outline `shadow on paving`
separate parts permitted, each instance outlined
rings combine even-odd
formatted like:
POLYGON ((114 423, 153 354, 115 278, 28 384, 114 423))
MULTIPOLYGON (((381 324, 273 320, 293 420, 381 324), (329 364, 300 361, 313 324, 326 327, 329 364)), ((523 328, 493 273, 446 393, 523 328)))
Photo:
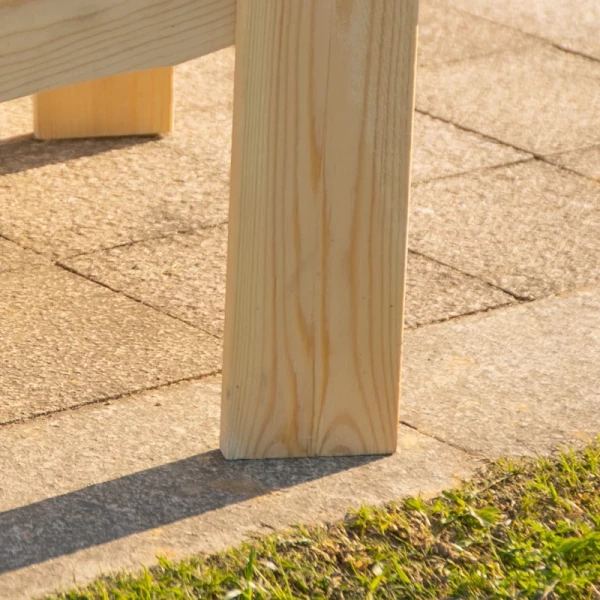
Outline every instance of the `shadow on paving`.
POLYGON ((80 158, 95 156, 116 149, 120 149, 156 141, 161 136, 97 138, 90 138, 44 141, 36 140, 30 135, 24 135, 10 138, 0 139, 0 176, 8 175, 80 158))
POLYGON ((0 513, 0 573, 5 573, 137 533, 152 529, 303 483, 362 466, 382 458, 378 456, 272 460, 262 461, 226 461, 218 450, 206 453, 136 473, 12 510, 0 513))

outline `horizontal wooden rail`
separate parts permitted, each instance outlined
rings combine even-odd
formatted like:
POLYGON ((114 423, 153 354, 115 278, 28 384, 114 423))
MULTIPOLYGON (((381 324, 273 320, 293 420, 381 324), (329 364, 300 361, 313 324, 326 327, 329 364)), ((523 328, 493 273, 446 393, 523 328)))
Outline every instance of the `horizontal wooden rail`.
POLYGON ((234 44, 237 0, 89 0, 0 0, 0 102, 50 89, 121 73, 177 64, 215 51, 234 44))

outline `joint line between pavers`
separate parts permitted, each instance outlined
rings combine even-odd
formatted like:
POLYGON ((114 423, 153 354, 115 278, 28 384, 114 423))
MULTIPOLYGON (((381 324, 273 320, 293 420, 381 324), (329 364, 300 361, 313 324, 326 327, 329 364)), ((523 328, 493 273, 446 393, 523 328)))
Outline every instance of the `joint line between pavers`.
POLYGON ((177 316, 171 314, 158 307, 148 303, 121 290, 114 288, 109 285, 94 278, 83 274, 72 267, 56 260, 53 264, 75 275, 125 297, 145 307, 171 318, 206 334, 220 341, 223 341, 221 337, 209 331, 199 327, 177 316))
POLYGON ((179 236, 189 236, 196 235, 200 232, 208 231, 228 225, 228 220, 218 222, 205 225, 198 225, 196 228, 176 230, 166 234, 148 237, 121 243, 110 246, 102 247, 89 251, 76 253, 63 256, 60 260, 70 260, 78 258, 91 256, 103 252, 108 252, 117 249, 132 247, 136 245, 164 240, 169 240, 179 236))
MULTIPOLYGON (((409 252, 416 255, 436 263, 440 265, 453 270, 465 276, 476 280, 502 292, 512 297, 520 303, 525 303, 534 301, 535 299, 523 296, 490 282, 471 273, 465 271, 445 262, 415 250, 409 248, 409 252)), ((474 311, 468 314, 475 314, 479 312, 488 312, 490 308, 479 311, 474 311)), ((444 319, 441 321, 449 320, 452 318, 457 318, 464 315, 459 315, 456 317, 449 317, 448 319, 444 319)), ((508 303, 500 305, 497 307, 509 305, 508 303)))
POLYGON ((411 331, 421 329, 433 325, 437 325, 457 320, 463 318, 491 312, 504 308, 514 307, 514 303, 508 302, 503 303, 491 306, 478 310, 474 310, 455 315, 444 317, 416 325, 406 326, 404 330, 411 331))
MULTIPOLYGON (((577 56, 596 62, 600 62, 600 59, 591 55, 586 54, 583 52, 568 48, 561 45, 553 41, 547 40, 553 47, 561 51, 577 56)), ((541 38, 544 39, 546 38, 541 38)))
MULTIPOLYGON (((512 160, 498 164, 474 168, 474 169, 427 178, 421 179, 413 184, 415 187, 432 182, 455 178, 474 174, 488 170, 493 170, 503 168, 509 166, 513 166, 530 162, 537 159, 534 155, 523 158, 512 160)), ((509 145, 499 142, 505 146, 510 147, 509 145)), ((452 123, 448 122, 448 124, 455 125, 452 123)))
POLYGON ((51 417, 58 414, 69 412, 75 412, 83 408, 106 403, 131 397, 140 394, 172 387, 182 384, 201 381, 205 379, 221 375, 222 371, 221 369, 172 381, 125 392, 111 396, 96 399, 75 405, 39 413, 31 416, 15 419, 0 423, 0 429, 5 427, 24 424, 33 421, 51 417))
POLYGON ((420 434, 435 440, 438 442, 451 447, 454 449, 462 452, 468 456, 477 460, 488 459, 485 455, 474 452, 460 445, 428 432, 420 429, 417 427, 406 421, 400 420, 399 423, 419 433, 420 434))
MULTIPOLYGON (((499 22, 487 17, 458 8, 453 8, 458 12, 480 19, 496 26, 516 32, 524 36, 530 37, 561 51, 577 56, 585 58, 596 62, 600 62, 600 59, 594 56, 586 54, 586 53, 563 46, 551 39, 538 34, 530 33, 522 30, 514 26, 499 22)), ((505 52, 511 50, 502 50, 499 52, 505 52)))
POLYGON ((89 251, 65 255, 59 260, 70 260, 82 257, 92 256, 102 252, 108 252, 116 249, 127 248, 140 244, 172 239, 179 235, 189 235, 195 232, 191 230, 178 230, 165 234, 133 240, 110 246, 102 247, 89 251))
MULTIPOLYGON (((455 122, 450 119, 448 119, 416 107, 415 111, 421 114, 454 126, 463 131, 478 135, 488 140, 527 154, 531 156, 518 162, 525 162, 533 157, 536 158, 543 158, 543 156, 519 146, 509 142, 503 141, 490 135, 477 130, 455 122)), ((488 168, 492 169, 499 168, 512 163, 506 163, 475 170, 482 170, 488 168)), ((464 176, 464 173, 459 174, 464 176)))
MULTIPOLYGON (((600 185, 600 180, 595 179, 586 175, 576 171, 564 165, 556 163, 550 161, 547 156, 541 155, 535 159, 539 160, 545 164, 549 165, 570 174, 584 179, 597 185, 600 185)), ((583 151, 587 149, 597 147, 594 144, 593 146, 581 148, 577 148, 560 153, 555 153, 549 156, 558 156, 562 154, 566 154, 572 152, 583 151)))

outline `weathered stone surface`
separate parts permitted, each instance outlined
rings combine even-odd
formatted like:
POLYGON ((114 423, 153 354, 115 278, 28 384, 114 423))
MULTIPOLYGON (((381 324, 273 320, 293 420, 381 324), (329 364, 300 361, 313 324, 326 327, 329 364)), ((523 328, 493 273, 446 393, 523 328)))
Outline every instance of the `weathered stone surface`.
POLYGON ((577 173, 600 182, 600 146, 596 146, 566 153, 553 155, 545 157, 549 162, 566 168, 577 173))
POLYGON ((514 298, 478 279, 466 275, 421 256, 409 252, 407 274, 405 320, 406 326, 413 327, 444 320, 463 315, 483 311, 513 303, 514 298))
POLYGON ((598 385, 600 358, 600 286, 586 290, 412 331, 405 335, 402 419, 422 431, 472 452, 490 457, 497 456, 549 453, 560 445, 589 441, 600 433, 600 389, 598 385))
POLYGON ((125 246, 82 256, 66 261, 67 265, 83 275, 92 278, 160 309, 199 328, 219 336, 223 333, 225 294, 227 239, 227 226, 219 226, 191 235, 182 235, 125 246))
POLYGON ((494 53, 501 51, 527 47, 537 42, 534 38, 509 27, 506 27, 438 3, 437 6, 427 6, 421 7, 418 47, 418 67, 452 62, 494 53))
POLYGON ((27 97, 0 104, 0 153, 2 146, 11 141, 11 139, 18 136, 31 135, 33 130, 33 122, 32 103, 31 98, 27 97))
MULTIPOLYGON (((69 267, 86 276, 143 301, 212 334, 222 336, 224 324, 227 234, 225 227, 218 227, 193 235, 184 235, 132 245, 78 257, 67 262, 69 267)), ((406 322, 407 326, 415 326, 487 309, 512 302, 513 298, 481 281, 417 255, 410 254, 408 260, 406 322)))
POLYGON ((6 239, 0 238, 0 274, 6 272, 14 270, 27 265, 36 264, 44 264, 46 261, 39 255, 31 251, 22 248, 16 244, 6 239))
POLYGON ((33 267, 0 274, 0 423, 26 418, 152 387, 220 370, 221 358, 220 343, 213 337, 202 333, 167 316, 56 267, 33 267))
POLYGON ((417 108, 429 114, 440 117, 530 152, 541 154, 559 153, 600 143, 600 129, 597 125, 600 120, 600 62, 595 61, 540 44, 528 49, 504 52, 456 63, 421 68, 417 80, 417 108))
POLYGON ((419 184, 413 189, 409 244, 412 249, 485 280, 520 297, 531 299, 562 291, 579 288, 600 281, 600 245, 597 240, 600 229, 600 186, 592 181, 540 161, 526 163, 481 171, 467 175, 419 184))
POLYGON ((227 50, 176 67, 175 133, 162 139, 154 137, 94 139, 40 142, 23 135, 31 131, 32 110, 30 98, 0 105, 0 232, 51 257, 64 257, 141 240, 214 226, 227 220, 229 185, 234 49, 227 50), (20 136, 3 142, 8 136, 20 136))
POLYGON ((501 2, 494 0, 453 0, 451 5, 469 12, 494 21, 549 40, 556 44, 576 52, 600 59, 600 4, 595 0, 551 0, 529 0, 525 3, 521 0, 505 0, 501 2))
POLYGON ((43 143, 32 141, 22 143, 24 147, 2 162, 2 169, 12 171, 0 178, 0 232, 16 241, 53 257, 63 257, 140 240, 213 225, 226 221, 228 206, 228 166, 221 161, 187 156, 157 141, 140 138, 125 138, 118 140, 91 140, 43 143))
POLYGON ((219 381, 206 381, 158 390, 105 405, 99 405, 0 430, 0 512, 0 599, 24 600, 62 586, 71 587, 74 581, 83 583, 102 572, 156 563, 156 555, 176 558, 229 546, 256 532, 264 533, 299 522, 316 522, 341 518, 350 507, 358 507, 362 502, 378 504, 421 492, 427 497, 471 474, 478 463, 460 451, 402 426, 398 454, 390 457, 373 457, 226 462, 218 451, 219 381))
POLYGON ((416 112, 414 124, 414 135, 412 165, 412 181, 416 183, 429 180, 463 173, 478 169, 510 163, 527 159, 530 155, 505 145, 487 139, 480 135, 463 130, 453 125, 416 112))
POLYGON ((235 66, 235 47, 231 47, 186 63, 176 66, 174 79, 175 105, 176 112, 180 114, 197 110, 206 110, 218 107, 230 112, 233 108, 233 78, 235 66))

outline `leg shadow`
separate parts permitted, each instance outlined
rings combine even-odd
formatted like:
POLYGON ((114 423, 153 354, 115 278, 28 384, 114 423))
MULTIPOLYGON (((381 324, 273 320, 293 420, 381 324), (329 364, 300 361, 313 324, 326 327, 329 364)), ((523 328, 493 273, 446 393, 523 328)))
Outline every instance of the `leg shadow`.
POLYGON ((101 138, 92 138, 44 141, 35 140, 30 134, 11 138, 0 140, 0 176, 8 175, 42 167, 48 165, 62 163, 79 158, 98 155, 109 151, 147 143, 159 140, 161 136, 129 137, 101 138))
POLYGON ((16 509, 0 513, 0 573, 11 571, 147 530, 170 524, 277 490, 286 488, 364 465, 382 457, 347 457, 227 462, 218 450, 206 453, 102 483, 16 509))

